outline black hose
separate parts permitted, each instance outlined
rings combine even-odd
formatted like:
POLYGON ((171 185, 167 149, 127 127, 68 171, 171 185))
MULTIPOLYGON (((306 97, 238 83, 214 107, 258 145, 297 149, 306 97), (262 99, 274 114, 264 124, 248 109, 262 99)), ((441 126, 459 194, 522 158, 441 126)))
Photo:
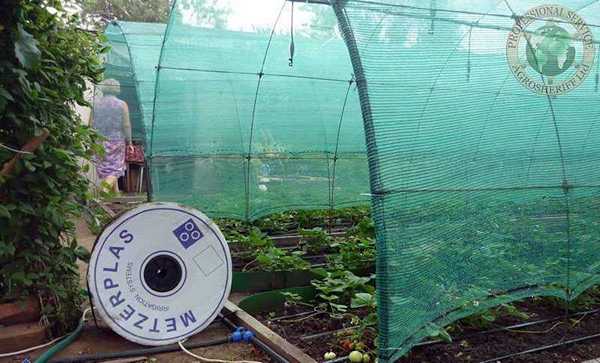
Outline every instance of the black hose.
MULTIPOLYGON (((460 335, 452 338, 455 341, 472 337, 482 335, 505 331, 511 331, 511 329, 518 329, 560 320, 566 317, 562 315, 556 317, 544 319, 536 321, 520 323, 508 326, 499 327, 467 334, 460 335)), ((421 342, 416 344, 415 347, 425 346, 430 345, 449 342, 438 339, 437 340, 433 340, 421 342)), ((570 317, 592 314, 600 312, 600 308, 596 309, 569 314, 570 317)))
POLYGON ((332 359, 334 360, 328 360, 322 363, 334 363, 347 362, 349 360, 349 356, 341 356, 343 357, 339 357, 332 359))
MULTIPOLYGON (((178 344, 170 344, 170 345, 148 348, 144 348, 118 352, 95 353, 95 354, 82 355, 74 357, 69 357, 52 360, 50 363, 64 363, 87 362, 94 362, 102 360, 137 357, 148 355, 172 352, 181 351, 181 349, 178 344)), ((211 340, 196 342, 185 343, 184 348, 191 349, 219 345, 230 342, 230 337, 224 337, 211 340)))
POLYGON ((279 354, 270 348, 267 344, 263 342, 259 339, 255 337, 252 342, 260 349, 267 354, 275 361, 279 363, 290 363, 287 359, 283 357, 279 354))
POLYGON ((548 345, 530 349, 523 351, 502 356, 479 362, 482 363, 494 363, 498 362, 514 357, 527 354, 534 353, 555 348, 588 340, 598 338, 600 338, 600 333, 595 334, 578 338, 560 342, 548 345))
MULTIPOLYGON (((255 335, 253 339, 252 338, 252 343, 256 345, 260 349, 272 358, 275 362, 282 363, 291 363, 287 359, 283 357, 272 349, 266 344, 263 342, 255 335)), ((220 314, 220 317, 224 324, 228 326, 233 330, 237 329, 238 327, 226 317, 220 314)))

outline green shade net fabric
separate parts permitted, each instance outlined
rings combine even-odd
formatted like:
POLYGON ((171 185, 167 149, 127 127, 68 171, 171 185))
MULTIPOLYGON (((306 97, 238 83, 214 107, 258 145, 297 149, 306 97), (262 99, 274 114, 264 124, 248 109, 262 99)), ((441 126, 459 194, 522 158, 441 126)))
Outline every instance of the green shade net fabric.
POLYGON ((551 12, 531 15, 518 47, 518 62, 512 64, 506 50, 516 19, 544 2, 538 1, 434 1, 350 0, 332 2, 353 61, 365 125, 374 213, 377 232, 377 277, 380 361, 394 361, 438 327, 496 304, 535 295, 551 295, 570 300, 600 279, 600 147, 598 67, 584 59, 586 54, 597 58, 600 18, 600 4, 596 1, 552 1, 576 12, 588 25, 594 40, 577 24, 551 12), (560 95, 540 95, 527 88, 541 90, 523 76, 541 84, 558 86, 562 82, 580 78, 578 71, 589 74, 578 87, 560 95))
POLYGON ((292 22, 292 2, 272 1, 258 11, 250 1, 217 1, 214 18, 184 0, 175 3, 165 35, 158 65, 153 121, 149 128, 147 151, 150 168, 153 200, 178 202, 198 208, 212 217, 230 217, 251 220, 271 213, 293 209, 327 209, 367 204, 369 200, 368 171, 361 112, 348 51, 336 27, 336 17, 331 7, 316 4, 295 4, 292 22))
POLYGON ((534 295, 549 295, 571 300, 600 279, 600 169, 600 141, 597 42, 600 38, 600 3, 595 1, 552 1, 576 12, 587 24, 593 36, 594 63, 589 64, 583 56, 588 37, 574 37, 580 25, 539 14, 526 27, 527 40, 520 40, 516 64, 507 55, 507 41, 518 17, 545 3, 540 1, 468 0, 365 0, 331 1, 331 5, 294 2, 294 22, 291 1, 217 1, 213 15, 189 1, 177 1, 163 40, 159 25, 149 25, 152 39, 143 38, 131 23, 107 29, 114 55, 106 69, 134 86, 139 113, 136 134, 145 140, 150 166, 154 200, 178 201, 198 208, 212 215, 251 219, 286 209, 330 208, 365 203, 369 176, 377 235, 377 277, 380 362, 394 361, 441 326, 494 305, 534 295), (550 96, 534 93, 536 84, 555 85, 580 77, 582 84, 566 93, 550 96), (292 28, 295 54, 289 67, 292 28), (119 40, 130 48, 113 47, 119 40))
POLYGON ((128 103, 132 128, 132 136, 135 141, 142 143, 146 143, 151 124, 156 74, 155 73, 158 62, 165 26, 164 24, 157 24, 126 22, 111 22, 104 31, 110 49, 105 60, 105 79, 115 79, 119 81, 121 91, 119 97, 128 103))

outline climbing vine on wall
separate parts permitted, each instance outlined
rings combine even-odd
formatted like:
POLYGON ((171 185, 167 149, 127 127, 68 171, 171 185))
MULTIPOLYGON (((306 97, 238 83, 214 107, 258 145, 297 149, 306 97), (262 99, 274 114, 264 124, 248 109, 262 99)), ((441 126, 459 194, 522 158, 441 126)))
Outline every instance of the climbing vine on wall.
POLYGON ((0 14, 0 121, 0 249, 0 302, 32 295, 38 297, 42 303, 44 321, 49 322, 55 333, 70 329, 79 314, 83 294, 79 282, 77 259, 85 259, 89 252, 79 246, 74 236, 74 221, 80 210, 81 203, 88 196, 88 183, 82 173, 82 159, 90 159, 97 150, 97 135, 83 124, 74 109, 75 104, 85 105, 84 95, 86 80, 98 82, 102 70, 99 55, 104 49, 101 40, 97 35, 79 30, 77 17, 65 12, 59 0, 32 1, 28 0, 4 0, 0 14), (15 152, 26 146, 43 140, 39 146, 29 153, 15 152))

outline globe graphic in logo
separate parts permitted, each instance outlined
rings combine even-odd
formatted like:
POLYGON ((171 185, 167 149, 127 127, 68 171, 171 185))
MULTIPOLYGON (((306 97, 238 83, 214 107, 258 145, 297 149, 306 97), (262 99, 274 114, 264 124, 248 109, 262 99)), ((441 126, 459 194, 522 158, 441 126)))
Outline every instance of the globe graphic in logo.
POLYGON ((576 53, 575 49, 571 44, 571 35, 561 27, 552 22, 548 22, 547 24, 539 28, 531 37, 529 42, 527 42, 526 53, 528 64, 536 71, 544 76, 553 77, 561 74, 571 67, 574 62, 576 53))
POLYGON ((559 5, 547 4, 537 6, 530 9, 522 16, 517 18, 507 37, 506 48, 507 62, 510 70, 521 85, 538 95, 555 96, 570 92, 580 86, 592 71, 596 49, 592 31, 581 16, 574 11, 559 5))

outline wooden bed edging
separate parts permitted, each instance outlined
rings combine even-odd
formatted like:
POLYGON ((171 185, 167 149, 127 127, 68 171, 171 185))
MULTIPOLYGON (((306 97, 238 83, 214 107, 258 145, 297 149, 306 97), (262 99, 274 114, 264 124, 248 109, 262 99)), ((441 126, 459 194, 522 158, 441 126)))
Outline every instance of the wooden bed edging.
POLYGON ((235 304, 227 300, 223 309, 228 318, 232 320, 236 324, 247 328, 254 332, 257 337, 272 349, 292 363, 317 363, 316 361, 301 350, 287 341, 240 308, 235 304))

